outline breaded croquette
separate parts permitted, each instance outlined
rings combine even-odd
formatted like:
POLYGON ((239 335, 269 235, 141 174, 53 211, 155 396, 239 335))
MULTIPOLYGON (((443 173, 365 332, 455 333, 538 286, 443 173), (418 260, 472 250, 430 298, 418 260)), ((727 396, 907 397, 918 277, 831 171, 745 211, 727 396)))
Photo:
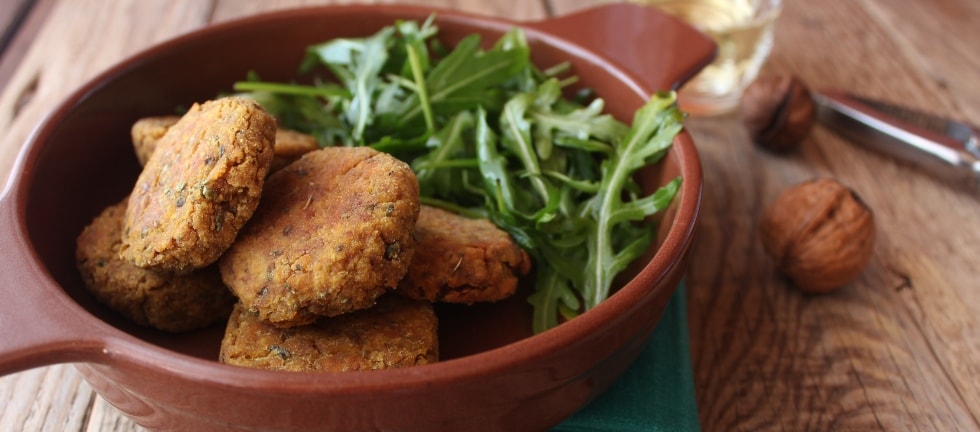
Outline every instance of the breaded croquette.
POLYGON ((121 242, 122 222, 127 200, 107 208, 90 223, 77 238, 76 263, 85 284, 100 302, 139 325, 152 327, 169 332, 178 332, 200 328, 227 319, 236 300, 222 282, 217 267, 213 265, 184 275, 141 269, 120 258, 118 252, 121 242))
POLYGON ((471 219, 432 206, 422 206, 415 231, 416 249, 413 260, 405 277, 399 283, 398 292, 407 297, 435 302, 466 303, 497 301, 510 296, 516 291, 519 277, 530 271, 531 263, 529 255, 513 241, 509 235, 486 219, 471 219))
POLYGON ((329 372, 388 369, 433 363, 438 360, 437 320, 431 304, 387 294, 379 299, 377 305, 371 308, 331 318, 320 318, 313 324, 286 329, 278 328, 263 321, 241 304, 237 305, 229 321, 221 347, 219 360, 224 363, 248 367, 287 371, 329 372))
POLYGON ((306 153, 319 149, 320 147, 315 137, 311 135, 287 129, 278 129, 276 133, 276 140, 274 150, 274 158, 269 172, 275 172, 296 160, 306 153))
POLYGON ((217 260, 235 239, 240 229, 251 216, 259 202, 272 158, 276 127, 276 120, 254 101, 240 98, 224 98, 195 105, 162 136, 139 177, 131 194, 124 221, 123 244, 120 254, 138 267, 182 273, 207 266, 217 260))
POLYGON ((158 116, 156 117, 148 117, 137 120, 131 127, 131 136, 134 149, 137 159, 141 166, 144 166, 156 148, 157 143, 165 134, 169 128, 179 121, 180 116, 158 116))
POLYGON ((221 277, 246 307, 260 318, 280 327, 288 327, 312 323, 319 316, 333 316, 371 307, 379 296, 395 287, 405 273, 412 258, 413 248, 412 236, 419 211, 419 188, 414 172, 407 164, 387 154, 365 147, 329 147, 306 154, 300 159, 269 177, 261 204, 252 219, 220 261, 221 277))

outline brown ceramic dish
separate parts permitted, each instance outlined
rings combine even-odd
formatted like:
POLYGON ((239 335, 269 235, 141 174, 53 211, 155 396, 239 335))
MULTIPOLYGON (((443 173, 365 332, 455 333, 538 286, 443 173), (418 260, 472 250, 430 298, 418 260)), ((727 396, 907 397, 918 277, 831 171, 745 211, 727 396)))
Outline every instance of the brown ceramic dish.
MULTIPOLYGON (((292 78, 306 46, 335 37, 368 35, 398 19, 424 20, 432 10, 410 7, 348 6, 286 11, 213 26, 168 42, 128 59, 91 81, 60 105, 34 133, 18 160, 11 182, 0 202, 0 375, 58 362, 75 362, 87 380, 104 398, 147 428, 165 430, 299 430, 303 429, 366 430, 541 430, 556 424, 604 391, 632 362, 646 342, 682 274, 698 216, 701 196, 701 171, 694 145, 687 133, 680 134, 664 162, 641 172, 644 184, 652 188, 679 174, 684 177, 681 193, 663 217, 657 246, 641 260, 618 292, 594 310, 535 337, 529 334, 530 311, 523 298, 487 307, 443 310, 441 339, 444 361, 433 365, 385 371, 330 374, 285 373, 232 367, 215 362, 221 327, 175 337, 129 325, 93 301, 84 288, 74 266, 74 238, 98 211, 126 194, 139 170, 128 139, 128 128, 138 117, 170 113, 177 106, 211 98, 255 68, 264 79, 285 80, 292 78)), ((570 59, 582 85, 594 88, 614 115, 626 122, 652 91, 676 87, 711 59, 715 47, 706 37, 679 22, 648 9, 620 3, 552 20, 523 24, 536 62, 545 66, 570 59)), ((437 17, 443 40, 450 43, 477 31, 489 44, 515 23, 442 10, 437 17)))

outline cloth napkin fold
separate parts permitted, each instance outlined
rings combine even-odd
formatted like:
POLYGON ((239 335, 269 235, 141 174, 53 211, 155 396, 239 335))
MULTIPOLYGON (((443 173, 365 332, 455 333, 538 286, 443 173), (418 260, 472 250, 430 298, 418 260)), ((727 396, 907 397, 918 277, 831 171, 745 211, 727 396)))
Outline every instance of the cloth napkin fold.
POLYGON ((617 382, 598 398, 554 428, 552 432, 613 432, 700 431, 694 387, 687 324, 686 289, 682 282, 670 300, 647 346, 634 363, 617 382))

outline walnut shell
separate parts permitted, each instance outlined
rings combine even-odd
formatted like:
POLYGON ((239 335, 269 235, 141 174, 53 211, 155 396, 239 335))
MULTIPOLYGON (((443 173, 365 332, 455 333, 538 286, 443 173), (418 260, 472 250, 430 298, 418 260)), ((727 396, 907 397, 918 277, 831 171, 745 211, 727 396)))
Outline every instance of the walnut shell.
POLYGON ((818 179, 805 182, 788 189, 774 201, 764 214, 761 224, 761 240, 766 251, 772 256, 778 270, 790 278, 798 288, 805 292, 819 293, 832 291, 856 279, 861 273, 872 255, 876 231, 872 212, 853 190, 831 179, 818 179))
POLYGON ((753 142, 773 152, 786 152, 795 148, 810 132, 815 122, 816 114, 816 106, 809 89, 800 79, 789 75, 759 77, 746 89, 740 101, 740 117, 753 142))

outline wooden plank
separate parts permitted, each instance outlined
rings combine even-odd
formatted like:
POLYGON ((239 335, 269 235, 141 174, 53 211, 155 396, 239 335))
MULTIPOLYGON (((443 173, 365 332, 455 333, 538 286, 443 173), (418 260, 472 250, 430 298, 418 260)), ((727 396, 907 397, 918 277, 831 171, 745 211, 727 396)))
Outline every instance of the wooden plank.
POLYGON ((5 184, 14 158, 29 134, 48 111, 84 82, 128 55, 173 36, 204 25, 210 14, 210 3, 190 0, 175 2, 164 0, 119 0, 110 2, 83 2, 65 1, 57 3, 0 98, 0 128, 6 132, 0 139, 0 185, 5 184), (155 19, 151 22, 143 22, 132 19, 134 11, 155 19), (78 16, 91 17, 83 20, 78 16))
POLYGON ((17 32, 24 18, 33 6, 33 0, 9 0, 4 2, 0 3, 0 55, 2 55, 10 41, 17 32))
POLYGON ((0 23, 7 32, 3 34, 3 39, 0 46, 0 90, 4 89, 22 60, 27 50, 46 18, 56 0, 17 0, 9 2, 4 2, 0 8, 0 23))
POLYGON ((975 124, 980 117, 980 93, 976 84, 980 76, 980 52, 977 48, 977 43, 980 39, 980 2, 943 0, 928 2, 912 0, 863 0, 870 15, 896 41, 895 50, 910 62, 915 69, 922 71, 927 80, 933 84, 931 91, 944 95, 937 105, 927 106, 931 111, 954 115, 963 120, 973 120, 975 124))
MULTIPOLYGON (((963 229, 980 223, 980 205, 973 195, 953 190, 908 166, 863 150, 820 129, 804 156, 854 185, 878 212, 879 233, 883 233, 875 259, 880 267, 872 267, 867 286, 882 298, 864 297, 882 314, 874 323, 881 327, 881 337, 890 343, 866 366, 872 374, 874 364, 895 365, 891 372, 906 379, 905 393, 896 393, 904 403, 927 408, 924 414, 908 409, 908 422, 927 429, 933 423, 941 430, 955 429, 957 424, 980 428, 980 392, 975 379, 962 379, 977 376, 980 340, 968 330, 976 327, 980 304, 977 300, 975 255, 980 230, 963 229), (941 208, 945 223, 935 223, 941 208)), ((825 15, 792 2, 786 13, 795 22, 781 27, 785 47, 800 46, 805 40, 816 46, 833 46, 834 50, 776 50, 774 63, 821 86, 836 86, 955 117, 975 118, 980 105, 975 85, 980 56, 969 41, 980 37, 976 25, 980 12, 977 2, 941 2, 927 6, 914 1, 866 1, 856 4, 841 2, 827 4, 825 15), (832 37, 825 29, 836 29, 832 37)))
POLYGON ((332 4, 369 3, 378 5, 404 3, 420 6, 441 9, 449 8, 474 13, 508 18, 516 20, 531 20, 542 19, 547 16, 546 9, 541 1, 498 1, 464 0, 417 0, 413 1, 381 0, 349 1, 297 0, 278 0, 265 2, 248 0, 218 0, 216 6, 213 20, 217 22, 267 11, 308 6, 332 4))
POLYGON ((74 367, 70 365, 57 365, 50 367, 40 368, 0 378, 0 401, 5 402, 0 405, 0 431, 80 431, 88 421, 89 407, 95 400, 96 396, 74 367))
MULTIPOLYGON (((884 430, 951 430, 977 428, 976 385, 963 377, 975 376, 978 356, 977 339, 965 330, 978 325, 974 286, 977 273, 968 249, 956 247, 978 241, 977 230, 934 223, 936 207, 956 214, 955 220, 975 226, 980 209, 976 201, 885 157, 865 151, 819 127, 798 152, 780 157, 753 147, 735 116, 715 119, 693 119, 688 124, 700 147, 706 174, 704 221, 689 282, 691 331, 701 417, 705 430, 809 429, 884 430), (802 296, 775 273, 758 240, 758 224, 763 208, 789 185, 817 176, 832 176, 855 188, 876 212, 879 238, 873 261, 857 283, 831 296, 802 296)), ((882 8, 902 10, 894 3, 789 2, 777 27, 775 51, 765 73, 793 73, 815 87, 831 86, 939 107, 958 105, 920 66, 942 52, 903 51, 898 28, 885 25, 879 18, 882 8)))

